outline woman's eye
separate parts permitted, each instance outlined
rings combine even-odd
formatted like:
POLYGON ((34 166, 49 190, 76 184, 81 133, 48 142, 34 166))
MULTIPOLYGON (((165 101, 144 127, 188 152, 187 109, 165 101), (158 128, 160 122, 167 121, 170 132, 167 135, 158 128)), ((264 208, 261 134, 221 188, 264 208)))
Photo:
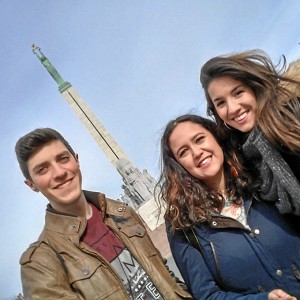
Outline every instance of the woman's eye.
POLYGON ((216 107, 220 108, 221 107, 225 104, 225 101, 221 100, 223 101, 219 101, 216 103, 216 107))
POLYGON ((241 90, 238 90, 235 95, 235 96, 239 96, 245 91, 241 90))
POLYGON ((200 136, 198 137, 197 137, 195 141, 196 141, 197 144, 201 143, 203 141, 204 137, 205 136, 200 136))
POLYGON ((183 150, 179 152, 178 156, 180 157, 178 158, 181 158, 187 155, 187 149, 183 149, 183 150))

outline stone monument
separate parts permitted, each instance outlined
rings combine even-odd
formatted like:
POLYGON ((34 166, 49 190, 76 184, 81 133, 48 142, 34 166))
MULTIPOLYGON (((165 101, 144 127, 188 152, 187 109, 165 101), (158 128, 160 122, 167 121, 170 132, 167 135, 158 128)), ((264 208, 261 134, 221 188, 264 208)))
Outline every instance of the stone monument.
POLYGON ((153 242, 160 251, 164 257, 170 256, 170 251, 166 236, 164 220, 163 216, 165 211, 164 206, 155 195, 155 190, 156 180, 145 170, 142 172, 130 161, 128 157, 118 145, 102 124, 88 107, 75 89, 69 82, 65 81, 46 56, 44 55, 39 47, 33 44, 32 49, 33 52, 44 66, 58 85, 58 90, 66 100, 76 114, 100 147, 104 153, 118 171, 122 177, 123 182, 122 186, 123 192, 120 201, 126 202, 130 206, 134 208, 144 221, 153 242))

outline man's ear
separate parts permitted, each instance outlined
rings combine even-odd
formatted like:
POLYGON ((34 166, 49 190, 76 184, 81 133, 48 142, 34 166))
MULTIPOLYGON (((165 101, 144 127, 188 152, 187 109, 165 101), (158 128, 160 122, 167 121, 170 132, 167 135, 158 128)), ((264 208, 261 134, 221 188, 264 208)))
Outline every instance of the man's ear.
POLYGON ((34 184, 31 180, 26 179, 25 181, 24 179, 24 183, 32 189, 33 191, 38 192, 39 192, 39 189, 36 188, 34 184))
POLYGON ((79 167, 80 164, 79 161, 79 157, 78 153, 74 153, 76 154, 74 156, 76 161, 79 167))

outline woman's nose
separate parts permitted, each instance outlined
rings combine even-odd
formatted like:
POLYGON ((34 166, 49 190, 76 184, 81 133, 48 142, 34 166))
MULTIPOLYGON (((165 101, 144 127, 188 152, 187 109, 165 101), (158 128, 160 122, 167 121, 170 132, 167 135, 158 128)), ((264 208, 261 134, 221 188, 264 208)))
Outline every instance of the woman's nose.
POLYGON ((192 153, 194 158, 197 158, 201 156, 203 152, 202 148, 198 145, 195 145, 192 149, 192 153))
POLYGON ((228 114, 234 114, 238 112, 241 108, 240 103, 235 99, 231 98, 227 101, 228 105, 228 114))

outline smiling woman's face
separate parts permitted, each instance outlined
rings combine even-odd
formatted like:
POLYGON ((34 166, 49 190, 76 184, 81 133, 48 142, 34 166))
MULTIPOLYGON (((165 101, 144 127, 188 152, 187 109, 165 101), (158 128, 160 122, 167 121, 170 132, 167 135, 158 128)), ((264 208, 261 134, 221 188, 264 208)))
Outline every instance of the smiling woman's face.
POLYGON ((208 87, 208 92, 217 113, 222 120, 230 126, 242 132, 247 132, 251 131, 254 127, 256 123, 256 114, 257 100, 254 92, 250 88, 240 81, 236 80, 229 76, 222 76, 216 78, 211 81, 208 87))
POLYGON ((178 124, 177 125, 170 136, 169 141, 170 148, 177 162, 189 173, 193 176, 199 179, 210 187, 213 188, 224 190, 224 166, 223 168, 224 158, 223 151, 210 131, 198 124, 190 121, 186 121, 178 124))

